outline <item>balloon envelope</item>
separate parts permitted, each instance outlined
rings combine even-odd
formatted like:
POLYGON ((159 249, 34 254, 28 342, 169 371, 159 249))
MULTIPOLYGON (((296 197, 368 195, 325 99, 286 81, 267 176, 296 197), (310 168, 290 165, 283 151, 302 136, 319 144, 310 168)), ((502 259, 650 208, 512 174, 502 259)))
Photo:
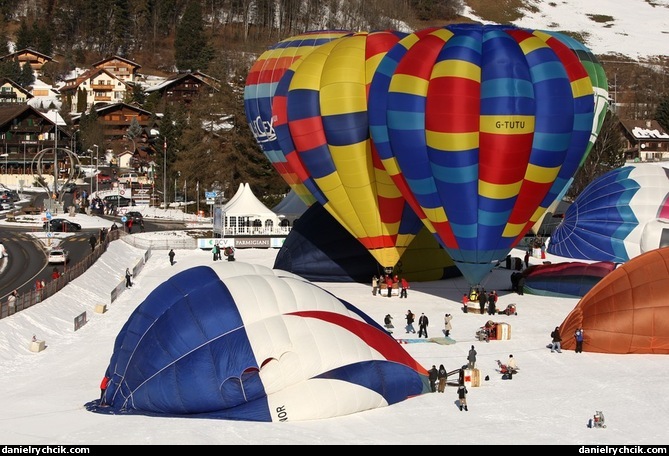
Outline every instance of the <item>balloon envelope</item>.
POLYGON ((287 157, 296 156, 295 162, 299 162, 318 188, 314 195, 324 208, 364 246, 384 268, 393 268, 422 226, 374 152, 369 133, 367 98, 369 83, 383 55, 406 34, 393 31, 359 33, 321 46, 302 59, 296 67, 285 96, 285 103, 279 105, 275 102, 274 111, 280 124, 285 119, 286 129, 276 130, 287 157))
POLYGON ((285 157, 278 142, 275 129, 275 117, 272 112, 272 105, 277 87, 281 79, 297 61, 323 44, 350 34, 352 32, 332 30, 322 30, 309 32, 288 38, 277 43, 261 55, 251 68, 247 76, 244 94, 245 113, 253 134, 268 159, 283 178, 308 206, 315 201, 310 191, 285 157))
POLYGON ((380 326, 350 304, 290 273, 236 262, 196 267, 178 273, 156 288, 134 311, 117 336, 107 372, 110 381, 104 397, 108 407, 99 407, 97 402, 88 404, 90 410, 102 413, 211 418, 259 421, 289 421, 327 418, 385 406, 428 391, 427 372, 380 326))
MULTIPOLYGON (((383 81, 388 91, 370 89, 369 111, 382 110, 381 117, 373 124, 372 139, 391 148, 399 171, 442 244, 471 284, 477 284, 490 272, 493 263, 504 259, 557 196, 585 155, 595 122, 595 94, 590 76, 577 56, 558 36, 507 26, 488 26, 460 24, 405 38, 398 46, 403 46, 399 58, 392 48, 387 55, 395 59, 389 66, 390 81, 383 81), (569 162, 571 171, 559 172, 569 162)), ((378 68, 387 70, 383 59, 378 68)))
POLYGON ((584 329, 583 351, 590 352, 626 354, 669 354, 669 302, 666 298, 669 294, 669 248, 654 250, 635 257, 606 276, 584 296, 566 318, 560 327, 563 339, 562 347, 566 349, 575 349, 573 334, 579 326, 584 329))
POLYGON ((564 257, 600 261, 625 262, 641 253, 640 243, 643 230, 647 223, 669 215, 669 169, 653 164, 635 164, 612 170, 591 182, 575 200, 566 211, 562 222, 552 234, 547 250, 549 253, 564 257))

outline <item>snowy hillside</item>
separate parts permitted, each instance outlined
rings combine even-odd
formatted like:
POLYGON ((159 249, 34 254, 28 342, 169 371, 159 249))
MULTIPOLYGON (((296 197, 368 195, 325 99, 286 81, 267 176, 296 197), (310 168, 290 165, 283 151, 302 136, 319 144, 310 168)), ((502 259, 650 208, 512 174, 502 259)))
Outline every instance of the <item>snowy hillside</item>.
MULTIPOLYGON (((669 56, 669 0, 525 0, 526 6, 523 19, 512 22, 519 27, 556 31, 568 31, 578 33, 584 37, 585 44, 597 55, 620 54, 639 60, 654 56, 669 56)), ((468 6, 463 16, 484 23, 489 23, 485 19, 476 16, 468 6)))

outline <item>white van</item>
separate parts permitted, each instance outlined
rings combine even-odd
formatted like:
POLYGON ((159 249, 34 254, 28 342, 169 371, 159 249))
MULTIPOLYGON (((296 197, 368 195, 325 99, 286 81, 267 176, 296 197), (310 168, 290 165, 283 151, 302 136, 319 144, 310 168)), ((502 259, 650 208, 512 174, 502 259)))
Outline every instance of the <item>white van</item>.
POLYGON ((134 184, 139 183, 139 177, 137 173, 131 173, 133 172, 129 173, 124 173, 119 176, 118 181, 121 184, 131 185, 134 184))

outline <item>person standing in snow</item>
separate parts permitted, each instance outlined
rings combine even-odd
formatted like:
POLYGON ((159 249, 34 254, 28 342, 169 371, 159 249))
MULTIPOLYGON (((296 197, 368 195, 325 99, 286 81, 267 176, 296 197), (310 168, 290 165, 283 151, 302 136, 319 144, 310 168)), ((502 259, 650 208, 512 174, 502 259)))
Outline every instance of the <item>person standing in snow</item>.
POLYGON ((468 411, 467 401, 466 396, 468 392, 468 391, 466 387, 463 383, 458 386, 457 394, 458 393, 460 411, 462 411, 464 406, 464 411, 468 411))
POLYGON ((452 326, 451 321, 453 317, 451 316, 453 315, 446 313, 444 319, 444 333, 446 337, 449 337, 452 326))
POLYGON ((445 390, 446 383, 448 374, 443 364, 440 364, 440 366, 437 375, 438 380, 438 384, 437 391, 441 393, 443 393, 445 390))
POLYGON ((468 365, 469 369, 474 369, 475 367, 477 351, 475 349, 474 345, 472 345, 471 348, 468 353, 467 359, 469 364, 468 365))
POLYGON ((431 369, 428 371, 430 388, 431 392, 436 392, 437 390, 436 384, 438 377, 438 370, 437 370, 435 365, 433 365, 431 369))
POLYGON ((409 288, 409 284, 407 280, 403 277, 402 277, 400 281, 400 298, 407 298, 407 292, 409 288))
POLYGON ((125 275, 125 280, 126 280, 125 284, 126 288, 128 288, 132 287, 132 283, 131 279, 132 275, 129 269, 130 268, 126 268, 125 275))
POLYGON ((413 321, 414 323, 415 315, 410 311, 412 310, 408 310, 408 311, 405 318, 407 323, 406 328, 406 332, 407 334, 416 332, 413 326, 413 321))
POLYGON ((100 400, 100 405, 106 405, 104 400, 104 396, 108 385, 109 379, 110 378, 105 375, 102 380, 100 386, 101 393, 100 400))
POLYGON ((170 264, 173 265, 174 263, 175 252, 171 249, 168 255, 169 256, 170 264))
POLYGON ((576 344, 575 353, 582 353, 582 347, 584 338, 584 334, 583 329, 580 327, 575 331, 574 336, 576 344))
POLYGON ((551 333, 552 340, 551 351, 552 353, 558 351, 556 352, 561 353, 561 341, 562 341, 559 329, 559 327, 555 327, 555 328, 551 333))
POLYGON ((419 328, 418 337, 420 338, 422 333, 426 339, 427 337, 428 339, 427 328, 428 324, 429 326, 429 320, 427 316, 423 313, 422 313, 418 320, 419 328))

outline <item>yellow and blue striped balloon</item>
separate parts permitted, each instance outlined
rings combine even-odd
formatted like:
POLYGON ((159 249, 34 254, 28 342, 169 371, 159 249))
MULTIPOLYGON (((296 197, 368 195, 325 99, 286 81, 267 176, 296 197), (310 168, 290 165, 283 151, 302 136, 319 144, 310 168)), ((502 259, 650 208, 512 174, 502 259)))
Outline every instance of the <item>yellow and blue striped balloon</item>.
POLYGON ((593 81, 574 52, 574 44, 564 45, 559 36, 509 26, 458 24, 446 26, 416 38, 390 66, 388 89, 370 92, 369 111, 380 110, 380 119, 372 124, 372 138, 388 144, 396 166, 442 244, 471 284, 479 284, 497 261, 504 259, 540 215, 573 175, 588 150, 592 133, 596 128, 593 81))

